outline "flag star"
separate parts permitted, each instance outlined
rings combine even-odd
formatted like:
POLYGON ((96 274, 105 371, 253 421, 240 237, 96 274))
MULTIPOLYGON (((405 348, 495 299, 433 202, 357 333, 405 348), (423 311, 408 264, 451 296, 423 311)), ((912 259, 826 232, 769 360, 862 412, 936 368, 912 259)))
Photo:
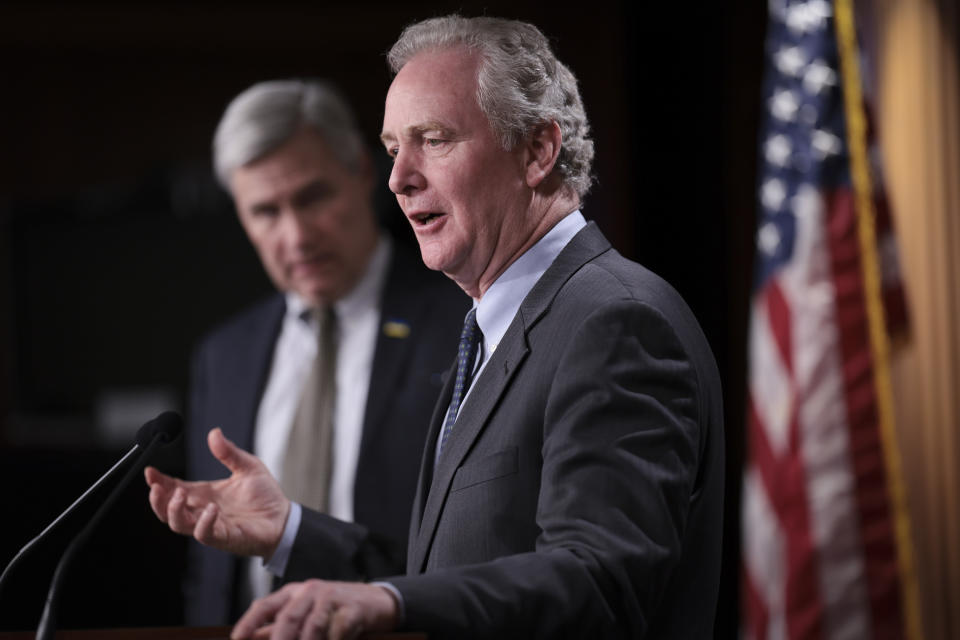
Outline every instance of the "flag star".
POLYGON ((811 94, 820 94, 825 87, 835 86, 837 83, 837 74, 832 68, 821 59, 817 59, 808 65, 804 73, 803 80, 804 89, 811 94))
POLYGON ((820 214, 822 202, 819 194, 817 188, 808 183, 800 186, 791 200, 791 208, 796 217, 801 220, 813 218, 820 214))
POLYGON ((770 106, 772 114, 781 121, 790 122, 794 120, 799 106, 799 102, 795 94, 789 90, 777 90, 774 94, 770 101, 770 106))
POLYGON ((778 134, 770 137, 765 143, 765 156, 768 162, 780 167, 785 167, 789 161, 792 151, 792 145, 790 140, 786 135, 778 134))
POLYGON ((811 0, 804 3, 798 3, 787 8, 785 19, 786 25, 794 34, 801 35, 824 27, 826 18, 831 15, 831 9, 829 3, 822 0, 811 0))
POLYGON ((808 10, 822 20, 829 18, 833 14, 831 1, 826 0, 809 0, 807 3, 808 10))
POLYGON ((842 149, 841 141, 836 135, 824 130, 818 129, 813 131, 811 141, 811 147, 816 151, 818 156, 822 159, 830 155, 837 155, 842 149))
POLYGON ((777 225, 772 222, 767 222, 759 229, 757 241, 759 249, 768 255, 774 254, 780 244, 781 238, 777 225))
POLYGON ((764 207, 770 211, 776 211, 780 209, 786 197, 786 188, 782 180, 774 178, 764 182, 761 188, 761 201, 764 207))
POLYGON ((819 113, 816 107, 812 104, 804 104, 800 109, 799 115, 800 117, 800 121, 809 126, 813 126, 817 121, 819 113))
POLYGON ((781 73, 795 77, 799 77, 803 69, 808 62, 801 47, 783 47, 772 57, 777 68, 781 73))

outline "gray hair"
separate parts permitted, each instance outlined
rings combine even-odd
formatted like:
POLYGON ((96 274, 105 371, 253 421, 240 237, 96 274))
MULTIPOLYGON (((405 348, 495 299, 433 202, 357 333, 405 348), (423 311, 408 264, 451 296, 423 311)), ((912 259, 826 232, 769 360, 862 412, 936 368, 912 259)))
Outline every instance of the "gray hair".
POLYGON ((511 150, 538 126, 552 121, 558 124, 562 133, 562 145, 556 166, 565 184, 583 198, 592 184, 591 170, 594 148, 576 79, 572 72, 555 57, 546 38, 539 29, 529 23, 492 17, 463 18, 459 14, 429 19, 408 26, 388 53, 388 62, 395 75, 413 56, 425 51, 457 47, 465 47, 480 54, 477 99, 503 149, 511 150))
POLYGON ((344 99, 334 87, 325 81, 313 79, 298 80, 294 79, 261 82, 252 86, 233 99, 226 109, 215 132, 213 143, 214 168, 219 181, 229 192, 230 176, 233 171, 274 151, 288 140, 304 125, 312 126, 324 139, 330 150, 344 166, 352 171, 359 171, 364 150, 364 142, 351 110, 344 99))

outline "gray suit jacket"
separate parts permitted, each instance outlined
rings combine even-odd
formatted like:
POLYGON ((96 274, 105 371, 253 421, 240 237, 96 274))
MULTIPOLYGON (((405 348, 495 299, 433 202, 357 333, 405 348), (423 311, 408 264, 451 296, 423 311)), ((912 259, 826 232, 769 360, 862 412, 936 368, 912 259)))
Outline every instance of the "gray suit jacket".
MULTIPOLYGON (((423 456, 409 539, 407 576, 389 579, 403 595, 407 628, 428 631, 431 637, 711 638, 720 572, 723 481, 722 401, 719 377, 710 348, 690 310, 670 286, 649 271, 617 254, 593 224, 573 239, 530 292, 467 399, 435 469, 430 444, 423 456)), ((435 442, 452 389, 449 379, 434 412, 427 442, 435 442)))

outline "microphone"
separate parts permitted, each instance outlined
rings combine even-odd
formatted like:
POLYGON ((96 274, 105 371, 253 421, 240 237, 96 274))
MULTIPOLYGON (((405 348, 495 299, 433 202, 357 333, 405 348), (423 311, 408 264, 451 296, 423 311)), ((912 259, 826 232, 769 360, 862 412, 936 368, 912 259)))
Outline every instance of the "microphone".
POLYGON ((37 638, 52 638, 56 617, 59 588, 64 576, 66 567, 79 547, 134 476, 142 470, 155 450, 176 440, 182 431, 183 421, 179 414, 167 411, 146 423, 136 433, 136 444, 115 464, 39 534, 22 547, 0 575, 0 591, 16 565, 43 539, 62 523, 66 518, 84 504, 95 491, 119 473, 126 463, 139 454, 139 459, 112 491, 87 524, 68 546, 56 568, 39 628, 37 638))
POLYGON ((161 445, 169 444, 175 441, 181 434, 183 427, 183 421, 180 415, 171 411, 167 411, 160 414, 155 418, 145 423, 138 431, 135 437, 137 443, 135 446, 146 448, 153 442, 154 438, 159 436, 161 445))

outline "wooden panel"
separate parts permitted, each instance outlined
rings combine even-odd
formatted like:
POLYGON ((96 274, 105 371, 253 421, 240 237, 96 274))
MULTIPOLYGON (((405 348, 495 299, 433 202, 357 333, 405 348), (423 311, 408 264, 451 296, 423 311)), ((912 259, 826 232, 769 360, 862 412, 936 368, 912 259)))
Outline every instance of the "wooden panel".
POLYGON ((955 543, 960 537, 960 477, 957 464, 960 455, 960 254, 960 89, 958 85, 957 12, 953 3, 928 0, 885 0, 877 4, 879 43, 880 135, 911 314, 911 339, 894 353, 893 376, 899 431, 911 511, 925 635, 934 640, 960 637, 960 611, 954 606, 960 596, 960 550, 955 543))

